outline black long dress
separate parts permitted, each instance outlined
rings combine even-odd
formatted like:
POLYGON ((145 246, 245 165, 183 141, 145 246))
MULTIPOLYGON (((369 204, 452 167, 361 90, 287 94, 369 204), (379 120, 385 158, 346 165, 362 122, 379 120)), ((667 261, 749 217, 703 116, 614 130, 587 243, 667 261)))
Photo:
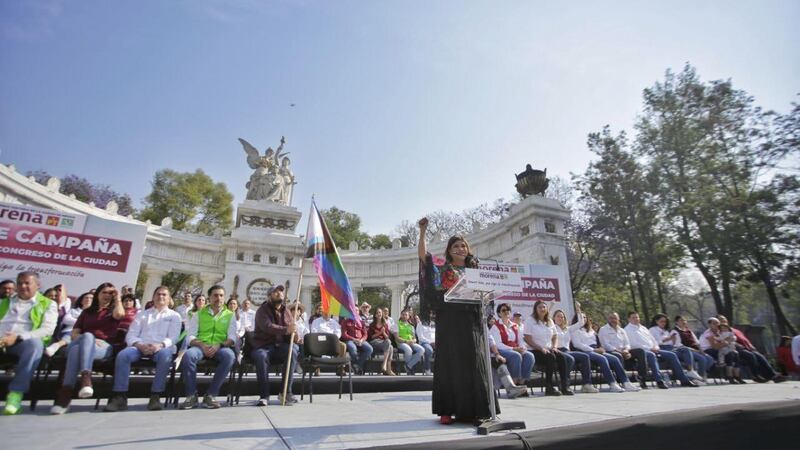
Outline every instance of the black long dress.
MULTIPOLYGON (((463 267, 452 266, 448 263, 437 267, 428 253, 424 263, 420 262, 420 317, 427 319, 431 310, 436 313, 436 356, 434 362, 434 370, 432 400, 432 413, 441 416, 455 416, 460 419, 487 418, 491 416, 489 405, 491 380, 487 376, 484 333, 487 327, 481 323, 479 306, 444 302, 444 293, 460 275, 463 271, 463 267)), ((495 402, 496 414, 500 412, 499 405, 495 402)))

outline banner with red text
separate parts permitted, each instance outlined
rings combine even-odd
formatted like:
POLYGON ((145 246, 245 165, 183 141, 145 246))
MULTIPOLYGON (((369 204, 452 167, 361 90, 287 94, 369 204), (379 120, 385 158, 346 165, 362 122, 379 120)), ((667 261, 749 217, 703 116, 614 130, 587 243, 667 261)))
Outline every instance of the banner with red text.
POLYGON ((119 287, 126 285, 135 286, 144 248, 147 226, 72 213, 67 213, 35 207, 0 202, 0 279, 14 279, 20 271, 34 271, 39 273, 42 282, 41 291, 58 284, 65 284, 69 296, 76 296, 104 282, 110 282, 119 287))
POLYGON ((525 318, 532 313, 534 303, 539 300, 546 301, 551 312, 561 309, 571 321, 574 310, 570 287, 568 283, 566 266, 502 263, 480 261, 479 268, 486 270, 496 270, 521 274, 523 285, 523 291, 519 293, 507 293, 498 297, 494 300, 495 304, 508 303, 514 313, 520 312, 525 318))

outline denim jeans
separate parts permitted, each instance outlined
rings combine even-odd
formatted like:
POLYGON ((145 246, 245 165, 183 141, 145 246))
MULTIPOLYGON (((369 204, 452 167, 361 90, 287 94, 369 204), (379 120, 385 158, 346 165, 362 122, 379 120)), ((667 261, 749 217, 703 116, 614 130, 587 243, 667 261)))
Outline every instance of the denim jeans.
POLYGON ((578 367, 581 372, 582 380, 582 384, 592 384, 591 371, 591 362, 589 355, 583 352, 577 351, 568 351, 566 349, 561 350, 573 358, 574 364, 578 367))
POLYGON ((586 352, 591 362, 599 367, 602 374, 607 384, 608 383, 617 382, 624 383, 629 381, 621 362, 615 355, 608 353, 601 354, 596 352, 586 352))
MULTIPOLYGON (((118 353, 115 362, 114 382, 112 390, 117 393, 124 393, 128 391, 131 365, 139 360, 143 357, 140 351, 134 347, 128 347, 118 353)), ((162 349, 149 357, 155 362, 156 368, 155 376, 151 385, 151 393, 164 393, 166 386, 167 378, 174 353, 174 347, 168 347, 162 349)))
POLYGON ((67 349, 67 358, 63 381, 63 386, 73 386, 77 379, 79 373, 83 371, 91 371, 94 360, 101 360, 109 358, 114 355, 112 346, 105 341, 97 338, 90 332, 86 332, 81 334, 78 338, 70 343, 67 349))
POLYGON ((529 380, 535 361, 534 355, 529 350, 522 354, 513 350, 499 350, 499 352, 506 360, 507 367, 513 379, 516 380, 520 379, 529 380))
MULTIPOLYGON (((206 393, 207 395, 214 396, 218 395, 221 387, 229 373, 235 361, 235 355, 232 349, 225 347, 219 349, 213 357, 217 364, 212 381, 206 393)), ((197 347, 191 347, 185 353, 181 364, 185 386, 185 393, 187 397, 197 393, 196 385, 197 367, 197 363, 204 358, 202 350, 197 347)))
POLYGON ((631 349, 630 352, 637 364, 637 372, 642 382, 646 380, 647 370, 649 368, 654 379, 657 382, 663 381, 660 371, 656 354, 651 351, 642 349, 631 349))
POLYGON ((670 351, 664 350, 659 350, 657 353, 658 358, 663 362, 671 369, 672 375, 680 381, 684 383, 689 381, 683 369, 676 353, 670 351))
POLYGON ((15 368, 14 376, 8 386, 8 390, 25 393, 29 390, 31 382, 34 372, 39 365, 42 355, 44 347, 41 339, 31 338, 22 341, 11 346, 5 350, 10 354, 18 357, 18 362, 15 368))
POLYGON ((431 370, 432 360, 434 349, 431 344, 426 342, 420 344, 423 348, 425 352, 424 357, 424 369, 426 372, 431 370))
MULTIPOLYGON (((269 399, 269 367, 270 363, 278 363, 285 369, 289 348, 289 344, 285 342, 280 344, 273 344, 253 350, 250 355, 254 363, 257 379, 260 398, 269 399)), ((299 349, 299 345, 294 345, 290 369, 288 373, 288 392, 292 392, 294 369, 297 363, 299 349)), ((287 374, 284 371, 283 379, 285 382, 287 374)))
POLYGON ((368 361, 372 354, 373 350, 372 346, 366 341, 361 344, 361 346, 357 346, 354 341, 346 341, 346 347, 351 359, 351 361, 359 370, 363 371, 366 361, 368 361))
POLYGON ((404 355, 405 366, 408 371, 413 370, 417 363, 423 358, 425 349, 421 345, 414 343, 412 344, 402 343, 398 345, 398 350, 402 352, 404 355))

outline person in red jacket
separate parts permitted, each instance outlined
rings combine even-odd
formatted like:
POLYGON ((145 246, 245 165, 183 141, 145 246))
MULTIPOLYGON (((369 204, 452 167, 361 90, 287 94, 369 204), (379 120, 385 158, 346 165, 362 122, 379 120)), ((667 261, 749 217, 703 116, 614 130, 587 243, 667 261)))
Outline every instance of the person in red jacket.
POLYGON ((776 350, 776 357, 783 367, 783 373, 795 379, 800 378, 800 366, 797 365, 792 355, 792 344, 793 338, 789 336, 782 336, 779 346, 776 350))
POLYGON ((342 330, 341 341, 345 343, 353 365, 356 374, 363 374, 364 370, 364 366, 371 356, 373 352, 373 348, 369 343, 367 329, 362 321, 351 318, 343 318, 340 324, 342 330))

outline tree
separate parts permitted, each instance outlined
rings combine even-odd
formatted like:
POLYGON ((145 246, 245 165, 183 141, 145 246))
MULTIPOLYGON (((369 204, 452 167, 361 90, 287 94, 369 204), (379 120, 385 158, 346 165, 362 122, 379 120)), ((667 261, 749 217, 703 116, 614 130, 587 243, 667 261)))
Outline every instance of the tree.
POLYGON ((145 198, 144 207, 139 216, 140 220, 148 220, 158 224, 166 217, 172 218, 174 229, 210 235, 217 231, 227 231, 232 227, 233 197, 224 183, 216 183, 200 169, 192 173, 181 173, 168 169, 157 171, 152 182, 152 192, 145 198))
POLYGON ((361 218, 356 214, 334 207, 321 211, 333 240, 337 247, 347 249, 351 242, 356 242, 360 248, 365 248, 369 246, 371 241, 369 235, 361 231, 361 218))
MULTIPOLYGON (((75 195, 76 199, 86 203, 93 202, 98 208, 105 208, 110 201, 116 202, 118 206, 118 214, 125 216, 134 214, 135 210, 132 205, 131 197, 127 194, 121 194, 113 190, 110 186, 102 184, 95 184, 84 178, 72 174, 66 176, 61 180, 59 192, 65 195, 75 195)), ((27 176, 34 176, 37 182, 41 184, 46 184, 47 180, 51 178, 50 174, 42 170, 36 170, 38 171, 28 172, 27 176)))
MULTIPOLYGON (((458 212, 445 211, 441 210, 432 212, 425 215, 429 220, 428 235, 433 242, 443 241, 454 235, 465 235, 475 232, 501 220, 506 217, 513 203, 500 198, 490 204, 486 203, 458 212)), ((417 221, 403 220, 395 229, 395 234, 401 239, 403 247, 413 247, 417 245, 419 235, 417 221)))
POLYGON ((390 237, 385 234, 378 234, 371 237, 370 244, 371 248, 376 249, 390 249, 392 246, 392 241, 390 237))

